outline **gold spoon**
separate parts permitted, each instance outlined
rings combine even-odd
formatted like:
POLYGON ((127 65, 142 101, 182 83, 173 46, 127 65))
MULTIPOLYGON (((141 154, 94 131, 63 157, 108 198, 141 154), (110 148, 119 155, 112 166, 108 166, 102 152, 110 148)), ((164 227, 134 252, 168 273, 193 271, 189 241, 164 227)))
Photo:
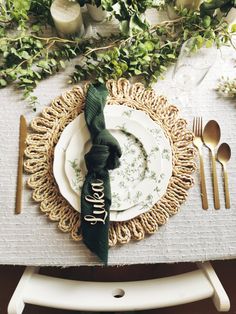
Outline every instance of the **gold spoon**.
POLYGON ((219 147, 217 153, 217 157, 218 161, 222 164, 223 169, 224 181, 225 199, 225 206, 227 209, 230 208, 230 200, 228 182, 228 175, 226 167, 226 163, 230 160, 231 156, 231 151, 230 146, 226 143, 222 143, 219 147))
POLYGON ((214 201, 214 205, 215 209, 220 209, 220 203, 218 185, 217 175, 216 168, 216 159, 214 150, 215 148, 218 144, 220 140, 221 132, 220 133, 220 128, 217 122, 213 120, 210 120, 205 126, 203 133, 203 140, 205 145, 210 149, 212 162, 212 169, 213 181, 214 201))

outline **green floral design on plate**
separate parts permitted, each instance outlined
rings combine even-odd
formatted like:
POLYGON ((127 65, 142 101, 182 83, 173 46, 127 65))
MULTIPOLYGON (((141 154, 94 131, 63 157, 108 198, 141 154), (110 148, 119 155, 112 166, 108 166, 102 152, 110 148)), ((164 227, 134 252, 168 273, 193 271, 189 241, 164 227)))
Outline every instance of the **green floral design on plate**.
POLYGON ((122 116, 126 118, 130 118, 133 112, 133 110, 127 110, 123 112, 122 115, 122 116))
POLYGON ((169 150, 165 149, 163 149, 162 153, 162 157, 163 159, 167 159, 169 162, 170 159, 169 150))
POLYGON ((75 175, 75 177, 72 181, 73 187, 76 191, 80 191, 82 188, 84 179, 84 175, 83 175, 81 170, 78 164, 78 160, 76 159, 74 160, 69 162, 71 166, 74 171, 75 175))
MULTIPOLYGON (((131 193, 126 191, 132 190, 139 182, 145 178, 147 170, 147 155, 142 145, 138 139, 133 135, 127 132, 123 124, 122 126, 116 126, 121 131, 120 135, 123 139, 119 141, 121 145, 122 155, 120 159, 120 167, 111 171, 110 172, 110 180, 113 186, 115 186, 119 193, 116 191, 112 191, 112 202, 114 207, 119 204, 120 199, 117 199, 119 196, 126 195, 127 199, 131 199, 131 193)), ((137 191, 133 196, 137 201, 142 195, 142 191, 137 191)))
POLYGON ((153 128, 147 130, 153 135, 153 137, 157 140, 163 139, 162 138, 162 133, 160 129, 151 129, 153 128))

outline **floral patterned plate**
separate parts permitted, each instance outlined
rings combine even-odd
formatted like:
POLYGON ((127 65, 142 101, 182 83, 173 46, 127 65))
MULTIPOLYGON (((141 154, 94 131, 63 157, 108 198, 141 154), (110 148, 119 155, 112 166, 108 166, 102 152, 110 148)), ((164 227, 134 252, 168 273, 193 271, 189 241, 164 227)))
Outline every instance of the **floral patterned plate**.
MULTIPOLYGON (((138 110, 132 109, 126 106, 117 105, 105 106, 105 117, 107 113, 117 116, 122 116, 128 118, 132 117, 132 121, 136 121, 149 130, 152 134, 158 144, 162 162, 161 165, 161 170, 157 177, 156 185, 154 191, 149 194, 144 201, 123 211, 110 211, 110 221, 123 221, 131 219, 136 216, 149 210, 165 193, 172 171, 172 153, 169 139, 165 136, 164 132, 158 123, 154 122, 150 117, 143 112, 138 110)), ((65 153, 72 136, 76 132, 77 126, 74 120, 65 128, 55 148, 54 155, 53 172, 61 193, 74 208, 79 208, 80 200, 76 193, 73 191, 65 174, 65 153)), ((82 119, 81 115, 76 119, 82 119)))
MULTIPOLYGON (((118 141, 121 147, 122 153, 120 160, 120 167, 114 170, 109 171, 111 188, 112 200, 111 210, 116 211, 122 211, 135 205, 145 200, 149 193, 155 189, 157 176, 161 169, 161 157, 159 149, 154 138, 150 132, 139 123, 129 118, 121 116, 112 116, 109 114, 105 114, 106 126, 113 135, 118 141)), ((81 191, 87 170, 85 165, 84 156, 91 147, 90 135, 84 118, 84 114, 81 114, 82 117, 78 120, 77 126, 77 130, 72 137, 66 150, 65 167, 65 172, 72 188, 80 199, 81 191)), ((80 207, 75 209, 80 211, 80 207)))
POLYGON ((115 113, 117 117, 118 116, 128 117, 133 120, 137 121, 143 126, 152 134, 155 139, 158 146, 162 161, 161 165, 161 171, 157 174, 155 190, 151 191, 144 201, 124 211, 116 212, 116 217, 113 216, 113 221, 125 221, 133 218, 143 213, 148 211, 165 193, 172 173, 172 152, 170 142, 166 136, 163 130, 159 124, 151 119, 149 115, 140 110, 136 110, 124 105, 123 106, 119 105, 105 106, 105 114, 109 112, 115 113))

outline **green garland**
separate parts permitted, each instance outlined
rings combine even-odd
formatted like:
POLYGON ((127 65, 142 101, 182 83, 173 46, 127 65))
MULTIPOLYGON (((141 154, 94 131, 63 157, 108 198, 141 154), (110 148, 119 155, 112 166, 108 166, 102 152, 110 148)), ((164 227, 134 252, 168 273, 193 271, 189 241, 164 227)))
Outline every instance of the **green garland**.
POLYGON ((120 20, 121 30, 120 34, 104 38, 90 39, 73 38, 65 39, 57 37, 51 20, 50 7, 52 0, 7 0, 6 5, 0 4, 0 88, 13 84, 23 91, 23 97, 35 108, 38 99, 33 95, 34 89, 41 80, 65 68, 67 60, 80 56, 82 60, 75 68, 74 73, 71 74, 70 83, 76 83, 82 80, 97 80, 101 82, 111 78, 138 76, 146 85, 150 85, 163 75, 169 65, 177 59, 183 42, 190 38, 193 38, 192 50, 197 50, 204 44, 210 47, 214 42, 219 46, 228 42, 231 35, 227 29, 227 23, 217 20, 215 16, 203 15, 198 11, 190 11, 183 9, 178 11, 179 16, 176 20, 163 22, 152 27, 143 19, 142 15, 148 7, 156 6, 155 2, 150 0, 142 1, 101 0, 102 5, 120 20), (48 31, 52 34, 48 37, 44 36, 48 31), (129 2, 133 4, 128 6, 129 2))
POLYGON ((179 13, 180 17, 175 20, 161 23, 151 28, 147 31, 140 32, 133 36, 128 37, 115 42, 101 52, 97 49, 91 49, 84 55, 86 59, 83 65, 76 65, 76 70, 72 77, 72 81, 77 82, 84 79, 88 80, 94 76, 101 82, 105 81, 110 78, 128 77, 140 75, 140 77, 146 85, 150 85, 162 77, 168 66, 177 60, 183 42, 192 37, 192 50, 195 51, 205 45, 210 48, 214 43, 219 46, 228 42, 230 38, 227 28, 227 24, 216 19, 211 19, 209 16, 202 18, 198 12, 190 12, 183 10, 179 13))

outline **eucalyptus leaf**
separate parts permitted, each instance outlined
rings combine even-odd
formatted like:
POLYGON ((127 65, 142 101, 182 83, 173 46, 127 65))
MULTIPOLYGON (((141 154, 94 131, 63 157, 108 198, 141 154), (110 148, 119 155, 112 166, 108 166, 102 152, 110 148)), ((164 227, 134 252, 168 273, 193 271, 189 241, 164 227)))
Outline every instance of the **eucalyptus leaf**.
POLYGON ((204 1, 200 6, 200 11, 202 16, 207 15, 213 16, 216 9, 220 9, 222 12, 227 13, 228 13, 231 8, 236 7, 236 1, 234 0, 207 0, 209 1, 204 1))
POLYGON ((3 87, 7 86, 7 81, 2 78, 1 80, 0 78, 0 86, 3 87))
POLYGON ((233 24, 231 27, 231 32, 235 33, 236 31, 236 24, 233 24))

